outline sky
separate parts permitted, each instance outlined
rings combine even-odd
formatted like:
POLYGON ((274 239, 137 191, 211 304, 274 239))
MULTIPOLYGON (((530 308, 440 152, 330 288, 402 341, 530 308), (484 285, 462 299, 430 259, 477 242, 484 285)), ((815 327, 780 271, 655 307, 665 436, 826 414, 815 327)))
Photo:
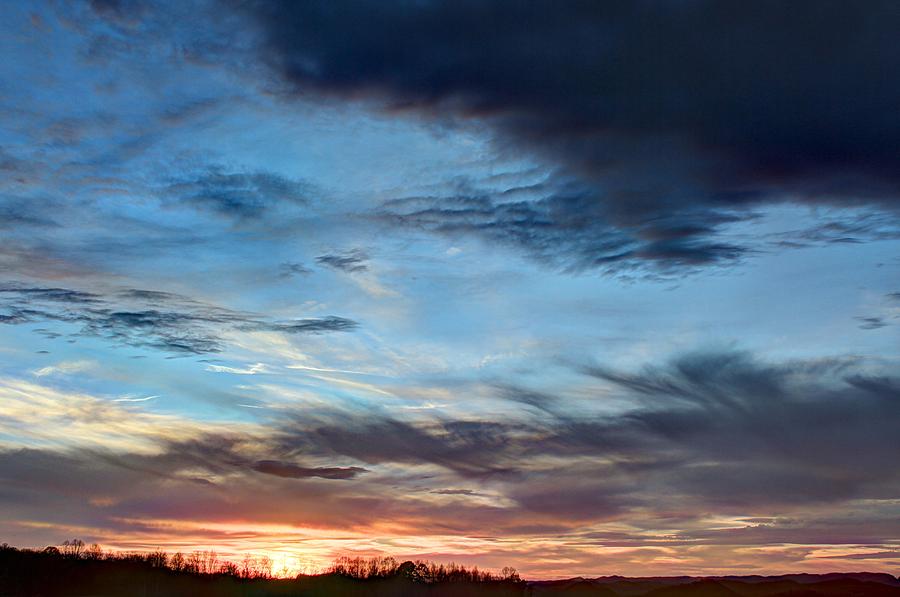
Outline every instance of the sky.
POLYGON ((7 2, 0 28, 0 509, 0 541, 37 548, 75 537, 116 550, 216 551, 225 558, 265 554, 290 572, 320 570, 337 555, 414 557, 494 569, 511 564, 529 579, 589 575, 737 574, 897 569, 900 559, 900 99, 899 6, 883 1, 708 2, 372 1, 7 2))

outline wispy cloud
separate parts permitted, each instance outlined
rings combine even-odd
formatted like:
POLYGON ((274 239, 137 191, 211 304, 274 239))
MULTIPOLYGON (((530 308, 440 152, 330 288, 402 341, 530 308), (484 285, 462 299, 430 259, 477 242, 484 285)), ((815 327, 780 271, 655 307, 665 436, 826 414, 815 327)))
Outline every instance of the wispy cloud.
POLYGON ((211 364, 207 365, 206 370, 211 372, 237 374, 238 375, 253 375, 270 372, 265 364, 261 363, 256 363, 256 364, 243 368, 231 367, 220 365, 211 364))
POLYGON ((354 320, 333 316, 274 321, 256 314, 236 311, 165 292, 130 289, 103 295, 65 289, 30 288, 23 286, 6 286, 0 289, 0 323, 13 325, 45 321, 51 321, 78 326, 78 335, 104 338, 118 344, 156 349, 174 353, 202 354, 220 352, 224 343, 220 334, 223 329, 246 332, 271 331, 289 334, 314 334, 354 330, 359 326, 354 320))
POLYGON ((77 361, 65 361, 54 365, 43 367, 34 371, 33 374, 37 377, 43 377, 62 374, 62 375, 81 372, 88 371, 96 367, 96 362, 85 360, 77 361))
POLYGON ((309 275, 312 271, 300 263, 290 262, 286 262, 279 265, 280 277, 285 278, 289 278, 296 275, 309 275))
POLYGON ((151 396, 139 397, 132 397, 128 396, 117 398, 112 400, 112 402, 144 402, 156 399, 160 397, 159 395, 149 395, 151 396))
POLYGON ((367 253, 360 249, 353 249, 347 251, 335 253, 328 253, 320 255, 316 258, 316 262, 327 267, 337 270, 349 273, 363 272, 369 269, 367 264, 369 257, 367 253))
POLYGON ((279 175, 267 172, 233 172, 214 166, 209 168, 204 172, 191 172, 191 178, 174 182, 167 186, 162 193, 164 197, 201 209, 207 209, 224 216, 239 219, 258 219, 266 213, 286 204, 306 205, 315 191, 312 184, 291 180, 279 175))

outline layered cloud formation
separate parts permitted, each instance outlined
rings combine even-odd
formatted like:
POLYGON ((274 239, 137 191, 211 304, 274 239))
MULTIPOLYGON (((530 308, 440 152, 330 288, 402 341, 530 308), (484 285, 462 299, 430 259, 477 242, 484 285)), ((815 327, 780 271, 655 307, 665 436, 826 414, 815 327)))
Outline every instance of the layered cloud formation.
MULTIPOLYGON (((6 508, 21 524, 39 518, 64 528, 89 524, 99 536, 143 542, 158 520, 167 521, 159 533, 178 546, 194 525, 281 525, 287 528, 339 528, 374 537, 384 533, 401 542, 431 537, 441 550, 451 536, 478 536, 485 545, 485 558, 500 558, 511 549, 539 572, 559 572, 527 547, 537 544, 581 567, 611 555, 616 564, 637 571, 662 553, 673 560, 664 570, 742 569, 709 561, 736 546, 764 551, 787 544, 816 546, 773 555, 772 567, 784 570, 808 555, 825 556, 830 545, 892 545, 896 537, 896 497, 900 482, 893 466, 900 381, 855 360, 805 361, 771 366, 741 352, 687 354, 663 367, 628 373, 590 367, 582 374, 604 380, 606 387, 627 397, 631 405, 619 412, 589 417, 569 411, 566 397, 537 395, 509 387, 496 389, 502 399, 535 407, 503 421, 399 416, 378 412, 285 408, 264 424, 238 426, 188 425, 185 421, 138 412, 91 397, 60 394, 27 384, 4 381, 4 419, 11 425, 38 430, 23 437, 32 447, 6 450, 2 457, 6 508), (67 402, 70 420, 65 431, 54 426, 67 402), (44 444, 60 432, 52 444, 69 444, 66 450, 44 444), (689 546, 692 556, 678 557, 689 546)), ((247 538, 265 542, 265 530, 247 538)))

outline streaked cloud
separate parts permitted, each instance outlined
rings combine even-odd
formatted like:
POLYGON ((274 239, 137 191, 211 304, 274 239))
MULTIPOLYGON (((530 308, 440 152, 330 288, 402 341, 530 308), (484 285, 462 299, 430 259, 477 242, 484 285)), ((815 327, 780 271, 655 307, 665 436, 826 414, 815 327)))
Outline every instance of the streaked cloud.
POLYGON ((255 314, 235 311, 165 292, 132 289, 116 292, 103 296, 73 290, 33 288, 10 286, 0 289, 2 307, 6 313, 0 313, 0 322, 10 325, 50 321, 72 324, 78 328, 77 335, 102 338, 123 345, 153 348, 169 352, 196 354, 221 352, 223 341, 219 332, 222 328, 245 332, 270 331, 292 334, 312 334, 339 331, 351 331, 357 327, 356 321, 334 316, 273 321, 255 314))

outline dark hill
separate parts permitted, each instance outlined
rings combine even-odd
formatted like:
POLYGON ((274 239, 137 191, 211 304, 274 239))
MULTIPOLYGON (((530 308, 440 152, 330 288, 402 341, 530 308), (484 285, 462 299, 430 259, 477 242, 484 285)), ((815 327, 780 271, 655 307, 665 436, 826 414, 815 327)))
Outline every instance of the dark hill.
POLYGON ((720 582, 709 579, 699 580, 699 581, 656 589, 646 594, 647 597, 679 597, 683 596, 698 597, 739 597, 740 594, 730 589, 720 582))
POLYGON ((532 597, 620 597, 619 594, 607 587, 584 579, 579 578, 570 580, 538 585, 534 583, 531 587, 531 593, 532 597))

